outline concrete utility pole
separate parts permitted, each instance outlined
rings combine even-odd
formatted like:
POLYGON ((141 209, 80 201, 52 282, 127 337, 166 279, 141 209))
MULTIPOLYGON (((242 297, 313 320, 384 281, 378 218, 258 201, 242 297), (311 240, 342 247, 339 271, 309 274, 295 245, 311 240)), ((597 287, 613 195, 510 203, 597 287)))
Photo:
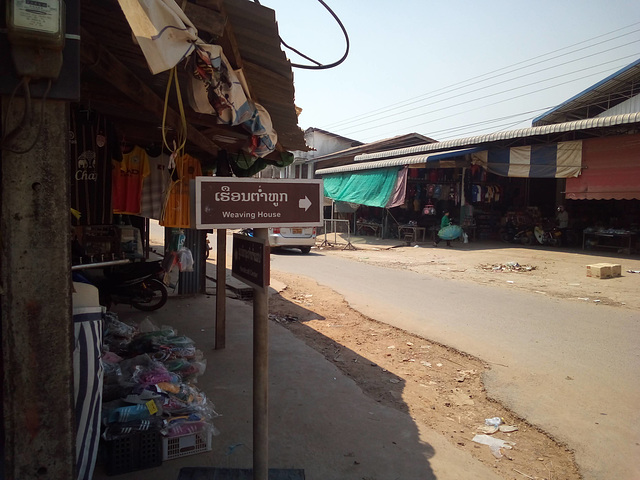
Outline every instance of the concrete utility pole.
POLYGON ((73 374, 72 355, 73 339, 70 267, 70 201, 68 192, 69 172, 67 153, 68 109, 66 102, 33 99, 31 117, 21 126, 27 102, 21 97, 15 97, 8 112, 9 97, 2 98, 2 115, 8 119, 2 127, 3 135, 16 130, 3 144, 1 155, 0 280, 2 331, 3 419, 5 478, 24 480, 50 478, 75 478, 75 427, 73 411, 73 374))

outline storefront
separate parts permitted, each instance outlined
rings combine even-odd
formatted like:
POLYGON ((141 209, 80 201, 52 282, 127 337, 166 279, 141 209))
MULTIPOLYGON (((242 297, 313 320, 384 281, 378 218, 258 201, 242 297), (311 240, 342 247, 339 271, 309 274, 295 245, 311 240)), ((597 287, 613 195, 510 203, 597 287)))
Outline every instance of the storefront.
MULTIPOLYGON (((637 134, 627 135, 607 129, 616 125, 623 129, 637 120, 638 114, 587 120, 520 130, 357 156, 353 164, 316 171, 329 187, 325 193, 336 201, 347 201, 360 206, 356 211, 344 215, 351 219, 354 231, 400 239, 403 225, 434 231, 445 208, 450 211, 454 220, 467 229, 470 239, 495 240, 502 238, 501 230, 510 222, 551 231, 555 227, 557 208, 562 205, 569 214, 569 233, 572 246, 583 245, 583 230, 621 232, 627 238, 638 230, 638 151, 639 140, 637 134), (330 187, 339 182, 345 189, 365 176, 364 171, 380 171, 394 167, 387 180, 403 171, 406 176, 403 202, 390 205, 390 187, 382 188, 382 183, 377 184, 374 190, 379 200, 373 203, 363 192, 344 192, 330 187), (551 141, 561 134, 567 141, 551 141)), ((634 240, 625 250, 638 250, 634 240)), ((593 246, 590 242, 584 242, 586 247, 593 246)))
MULTIPOLYGON (((83 471, 75 472, 76 444, 88 445, 92 442, 76 442, 74 423, 74 345, 81 345, 74 336, 72 272, 108 261, 145 261, 145 222, 153 217, 170 229, 203 238, 202 233, 191 229, 189 180, 201 174, 249 176, 267 165, 283 166, 292 159, 288 152, 307 148, 297 123, 291 65, 281 48, 274 12, 251 1, 235 0, 223 2, 194 3, 66 1, 66 9, 50 8, 66 28, 61 70, 44 77, 16 73, 6 28, 0 30, 0 45, 6 54, 0 58, 2 106, 2 269, 3 379, 7 395, 3 398, 5 471, 10 477, 89 478, 96 451, 89 452, 83 471), (211 88, 204 105, 200 94, 211 88), (211 38, 221 45, 206 44, 211 38), (276 92, 272 79, 279 78, 276 92), (158 35, 148 36, 155 27, 158 35)), ((36 69, 53 62, 23 62, 36 69)), ((83 349, 91 356, 96 351, 97 341, 83 349)), ((33 58, 47 57, 47 50, 37 49, 33 58)), ((93 440, 100 434, 86 422, 93 440)), ((91 403, 93 419, 100 412, 91 403)), ((59 51, 48 53, 59 60, 59 51)))

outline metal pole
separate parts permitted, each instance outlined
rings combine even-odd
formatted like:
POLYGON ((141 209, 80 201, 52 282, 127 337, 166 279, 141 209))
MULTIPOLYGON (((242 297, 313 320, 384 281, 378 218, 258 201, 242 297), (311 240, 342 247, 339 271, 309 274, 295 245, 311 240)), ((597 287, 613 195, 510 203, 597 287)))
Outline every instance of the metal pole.
POLYGON ((215 330, 215 349, 225 349, 226 327, 226 229, 216 229, 217 246, 216 267, 216 307, 215 330))
MULTIPOLYGON (((263 289, 254 288, 253 297, 253 414, 253 480, 268 480, 268 308, 268 285, 263 289)), ((268 245, 268 229, 264 228, 254 229, 255 238, 262 240, 268 245)), ((269 256, 264 261, 270 261, 269 256)))

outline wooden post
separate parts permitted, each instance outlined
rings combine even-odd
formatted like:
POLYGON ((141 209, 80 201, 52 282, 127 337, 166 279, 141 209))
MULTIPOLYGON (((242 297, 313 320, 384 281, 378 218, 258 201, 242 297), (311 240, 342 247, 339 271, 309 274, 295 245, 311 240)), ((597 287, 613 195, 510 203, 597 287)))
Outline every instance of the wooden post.
MULTIPOLYGON (((253 480, 268 480, 268 356, 268 312, 269 308, 268 295, 268 285, 263 289, 253 288, 253 419, 253 480)), ((263 228, 254 229, 255 239, 264 240, 268 246, 268 228, 263 228)))
POLYGON ((3 380, 4 472, 7 478, 30 480, 48 478, 75 479, 75 438, 72 353, 73 341, 71 281, 69 167, 67 142, 69 126, 66 102, 33 99, 31 118, 19 127, 25 110, 25 100, 19 97, 13 99, 11 111, 7 112, 8 97, 2 97, 4 134, 17 128, 16 135, 4 143, 0 167, 2 171, 0 229, 2 235, 0 279, 1 294, 3 380))

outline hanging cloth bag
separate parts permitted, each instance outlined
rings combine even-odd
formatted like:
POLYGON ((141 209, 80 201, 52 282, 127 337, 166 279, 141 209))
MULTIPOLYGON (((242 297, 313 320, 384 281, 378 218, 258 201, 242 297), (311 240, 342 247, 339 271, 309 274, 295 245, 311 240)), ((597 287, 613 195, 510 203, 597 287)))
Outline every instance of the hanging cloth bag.
POLYGON ((193 52, 194 44, 198 39, 197 30, 174 0, 117 0, 131 28, 134 42, 140 46, 152 75, 171 69, 193 52))

